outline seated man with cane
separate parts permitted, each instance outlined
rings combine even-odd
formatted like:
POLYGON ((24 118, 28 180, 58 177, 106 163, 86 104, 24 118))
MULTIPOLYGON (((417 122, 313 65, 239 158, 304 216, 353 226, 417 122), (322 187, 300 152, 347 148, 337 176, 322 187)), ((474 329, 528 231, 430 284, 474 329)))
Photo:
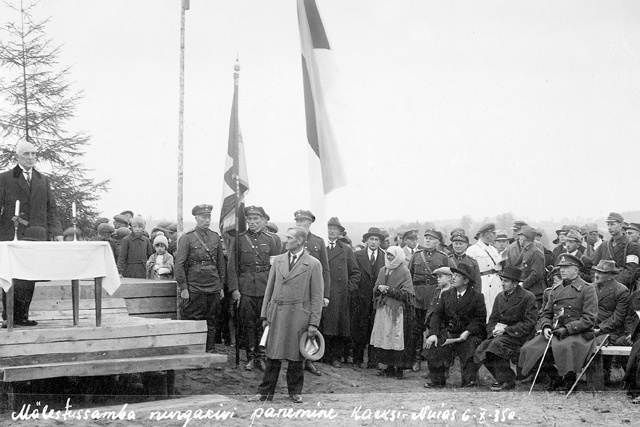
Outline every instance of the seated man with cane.
POLYGON ((590 352, 594 335, 593 331, 598 315, 598 307, 596 291, 593 286, 583 281, 579 276, 579 270, 584 266, 580 259, 570 254, 561 254, 558 263, 563 281, 562 285, 556 287, 550 292, 549 300, 538 321, 537 327, 538 335, 523 345, 518 362, 525 376, 540 363, 551 379, 548 391, 553 391, 570 387, 576 379, 576 372, 580 372, 590 352), (549 343, 552 351, 547 351, 549 343))

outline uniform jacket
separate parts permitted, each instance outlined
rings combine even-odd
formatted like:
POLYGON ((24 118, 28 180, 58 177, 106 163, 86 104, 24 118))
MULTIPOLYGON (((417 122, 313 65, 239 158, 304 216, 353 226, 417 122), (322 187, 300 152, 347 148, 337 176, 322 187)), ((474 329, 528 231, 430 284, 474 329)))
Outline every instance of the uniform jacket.
POLYGON ((181 290, 187 289, 191 292, 212 293, 221 291, 226 278, 226 265, 220 237, 217 233, 209 229, 203 229, 196 227, 183 235, 178 242, 178 249, 175 264, 175 278, 181 290), (205 244, 206 248, 202 244, 196 235, 196 233, 205 244))
POLYGON ((323 284, 322 267, 319 261, 313 257, 305 250, 289 272, 289 252, 275 257, 273 267, 270 271, 260 316, 268 321, 269 329, 266 350, 266 356, 271 359, 299 361, 303 360, 299 350, 299 341, 301 336, 307 329, 309 325, 319 326, 321 318, 323 299, 323 284))
POLYGON ((542 300, 543 291, 546 288, 545 277, 544 254, 532 243, 524 247, 520 256, 521 261, 520 266, 522 270, 522 283, 523 287, 533 293, 538 300, 542 300))
POLYGON ((149 239, 141 234, 137 236, 132 233, 124 238, 122 240, 120 251, 117 264, 118 271, 123 277, 142 278, 146 278, 146 263, 149 258, 154 252, 152 245, 149 239))
POLYGON ((414 253, 409 263, 408 268, 413 280, 415 296, 415 307, 420 309, 427 310, 436 292, 437 279, 433 276, 433 271, 443 266, 455 267, 453 261, 443 252, 436 249, 429 251, 424 249, 414 253))
POLYGON ((264 232, 253 233, 248 230, 238 236, 240 251, 240 272, 238 273, 236 266, 236 239, 233 238, 229 247, 227 268, 228 290, 230 291, 239 290, 240 294, 249 296, 260 297, 264 296, 265 290, 270 268, 270 257, 275 256, 279 254, 276 242, 270 235, 264 232))
POLYGON ((31 184, 29 185, 22 172, 21 166, 17 165, 12 169, 0 174, 0 241, 8 241, 13 240, 15 231, 13 219, 16 200, 20 200, 20 218, 28 222, 27 226, 19 222, 18 229, 19 240, 28 226, 40 226, 47 230, 48 239, 62 235, 62 229, 57 213, 56 203, 51 190, 48 177, 42 174, 33 168, 31 176, 31 184))
POLYGON ((358 289, 361 273, 358 267, 355 256, 352 250, 342 242, 337 240, 333 249, 327 249, 331 283, 329 305, 324 309, 322 327, 323 334, 337 336, 351 336, 350 310, 351 294, 358 289))
POLYGON ((321 262, 324 285, 324 298, 330 298, 330 289, 331 283, 326 246, 324 240, 320 237, 309 232, 305 246, 305 248, 311 256, 317 259, 321 262))
POLYGON ((414 252, 412 252, 410 248, 407 246, 405 246, 402 248, 405 255, 405 259, 403 262, 404 266, 407 267, 408 267, 409 262, 414 252))
POLYGON ((545 307, 537 324, 537 330, 541 330, 546 326, 553 327, 556 318, 561 314, 564 308, 563 314, 558 323, 558 328, 563 326, 566 327, 570 335, 591 331, 596 323, 598 312, 598 305, 596 291, 593 286, 585 282, 579 277, 577 277, 569 283, 553 288, 550 293, 548 305, 545 307))
POLYGON ((436 307, 430 321, 430 334, 438 336, 438 345, 442 345, 441 338, 447 332, 452 338, 456 338, 466 330, 481 339, 486 338, 486 308, 482 294, 474 290, 473 287, 467 287, 466 291, 459 301, 457 297, 457 290, 453 288, 443 292, 439 303, 436 307))
POLYGON ((474 274, 474 283, 473 288, 478 292, 482 292, 482 281, 479 266, 477 261, 465 253, 459 256, 454 253, 449 255, 450 260, 457 268, 459 264, 466 264, 473 268, 474 274))
MULTIPOLYGON (((506 253, 505 257, 506 261, 506 265, 508 265, 520 268, 522 248, 517 240, 512 241, 506 249, 506 253)), ((534 240, 533 245, 537 248, 542 252, 544 251, 544 247, 540 241, 534 240)))
POLYGON ((603 334, 614 333, 619 336, 624 333, 624 324, 626 315, 628 310, 629 298, 630 293, 626 286, 622 285, 613 278, 607 282, 602 284, 594 284, 596 289, 598 305, 598 316, 596 326, 603 334))
POLYGON ((617 267, 623 270, 614 278, 632 291, 635 282, 639 264, 640 251, 637 243, 629 241, 626 235, 623 233, 614 246, 612 238, 602 243, 596 250, 593 259, 593 265, 597 265, 600 260, 614 260, 617 267))

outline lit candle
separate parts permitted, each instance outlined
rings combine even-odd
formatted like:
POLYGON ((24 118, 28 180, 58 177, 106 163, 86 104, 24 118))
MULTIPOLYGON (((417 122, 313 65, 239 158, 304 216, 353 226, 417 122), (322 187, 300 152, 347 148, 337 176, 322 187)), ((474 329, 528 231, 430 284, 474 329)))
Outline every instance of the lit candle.
POLYGON ((76 216, 76 203, 74 202, 72 202, 72 217, 75 218, 76 216))
POLYGON ((20 201, 18 200, 16 200, 15 207, 15 216, 19 216, 20 214, 20 201))

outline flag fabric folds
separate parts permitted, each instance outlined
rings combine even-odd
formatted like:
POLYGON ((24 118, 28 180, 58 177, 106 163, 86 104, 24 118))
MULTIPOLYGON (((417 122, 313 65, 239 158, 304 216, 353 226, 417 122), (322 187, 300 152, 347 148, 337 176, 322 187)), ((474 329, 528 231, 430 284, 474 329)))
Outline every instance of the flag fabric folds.
POLYGON ((345 185, 345 177, 336 139, 335 121, 331 115, 336 113, 330 108, 338 96, 335 77, 336 71, 329 43, 315 0, 298 0, 298 15, 301 43, 305 107, 308 142, 314 154, 319 161, 323 190, 325 195, 336 189, 345 185))
POLYGON ((222 194, 222 205, 219 225, 222 234, 226 236, 233 235, 237 227, 241 231, 245 230, 244 211, 244 198, 249 189, 248 177, 245 158, 242 136, 239 124, 238 109, 238 72, 233 75, 235 80, 233 101, 231 114, 229 135, 222 194), (239 207, 238 215, 239 223, 236 227, 236 208, 239 207))

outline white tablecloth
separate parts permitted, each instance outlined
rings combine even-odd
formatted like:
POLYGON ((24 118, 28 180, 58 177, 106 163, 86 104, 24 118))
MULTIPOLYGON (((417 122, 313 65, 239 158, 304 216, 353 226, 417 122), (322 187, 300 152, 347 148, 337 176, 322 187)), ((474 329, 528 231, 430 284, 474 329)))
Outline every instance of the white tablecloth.
POLYGON ((103 276, 102 286, 110 295, 117 290, 121 283, 111 248, 107 241, 56 242, 10 241, 0 243, 0 285, 6 292, 12 285, 12 279, 34 280, 61 280, 90 279, 103 276))

